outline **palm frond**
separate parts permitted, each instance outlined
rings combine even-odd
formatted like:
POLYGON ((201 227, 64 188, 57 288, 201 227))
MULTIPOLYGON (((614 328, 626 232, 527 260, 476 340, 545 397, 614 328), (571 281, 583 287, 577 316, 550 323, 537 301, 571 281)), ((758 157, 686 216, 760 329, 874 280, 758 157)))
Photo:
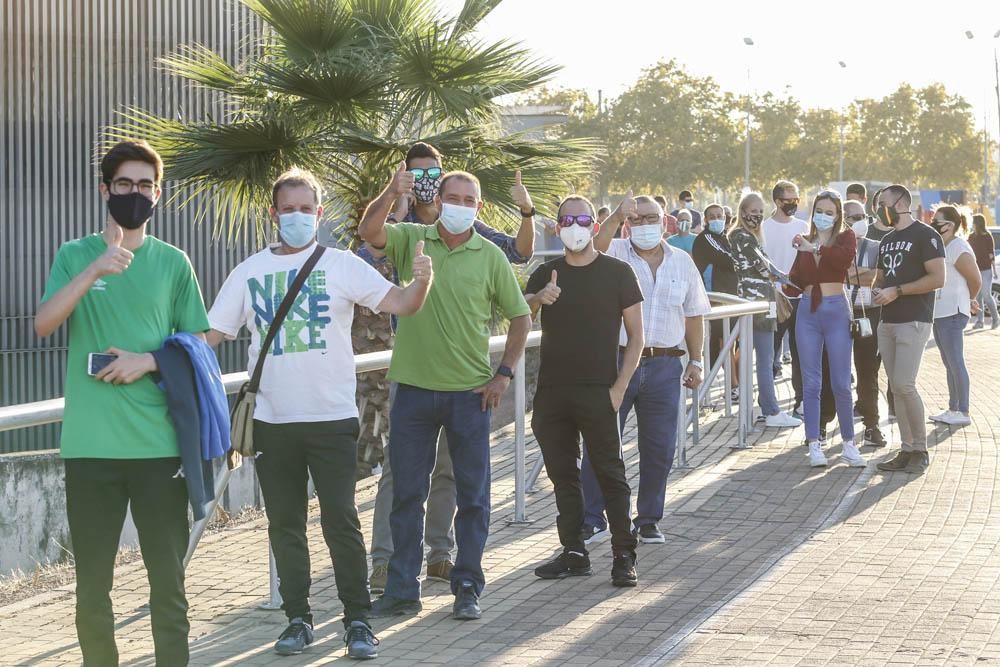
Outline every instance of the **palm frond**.
POLYGON ((307 59, 317 54, 349 47, 358 38, 358 25, 352 13, 349 0, 241 0, 245 5, 269 24, 287 47, 289 53, 300 59, 307 59))
POLYGON ((481 21, 497 7, 503 0, 465 0, 463 7, 454 22, 453 37, 460 37, 470 33, 476 29, 481 21))
POLYGON ((202 87, 229 93, 234 91, 241 83, 241 75, 220 54, 200 44, 181 45, 176 52, 160 59, 160 64, 171 74, 192 82, 202 87))

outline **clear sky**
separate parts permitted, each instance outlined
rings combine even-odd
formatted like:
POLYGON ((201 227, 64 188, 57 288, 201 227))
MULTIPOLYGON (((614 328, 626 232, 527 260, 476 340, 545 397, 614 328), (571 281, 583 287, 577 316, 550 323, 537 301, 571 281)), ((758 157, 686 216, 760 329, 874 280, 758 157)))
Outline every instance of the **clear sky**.
MULTIPOLYGON (((789 92, 808 107, 836 108, 857 97, 882 97, 905 81, 917 87, 939 81, 974 104, 979 127, 986 109, 992 137, 998 133, 992 50, 1000 46, 1000 0, 950 0, 943 2, 888 0, 840 0, 836 2, 757 0, 697 0, 689 3, 670 0, 505 0, 483 23, 484 38, 516 38, 544 57, 564 67, 555 84, 586 89, 596 99, 598 89, 613 98, 635 81, 643 68, 661 59, 675 58, 694 74, 712 76, 724 89, 739 93, 746 91, 748 66, 754 91, 789 92), (743 37, 751 37, 756 45, 744 46, 743 37), (975 39, 964 36, 971 29, 975 39)), ((463 0, 440 0, 443 6, 457 12, 463 0)))

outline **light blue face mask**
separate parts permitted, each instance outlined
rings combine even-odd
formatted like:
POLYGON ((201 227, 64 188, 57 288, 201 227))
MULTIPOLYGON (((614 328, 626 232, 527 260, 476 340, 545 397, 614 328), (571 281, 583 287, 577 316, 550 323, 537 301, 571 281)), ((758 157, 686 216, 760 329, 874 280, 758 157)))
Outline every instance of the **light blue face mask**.
POLYGON ((302 212, 293 212, 279 215, 279 230, 281 237, 286 244, 294 248, 301 248, 310 244, 316 235, 316 225, 317 219, 316 215, 302 212))
POLYGON ((708 227, 709 231, 715 234, 720 234, 724 231, 725 225, 725 221, 720 219, 708 221, 708 227))
POLYGON ((822 231, 826 231, 832 228, 834 223, 834 217, 829 215, 817 212, 813 214, 813 223, 818 230, 822 231))

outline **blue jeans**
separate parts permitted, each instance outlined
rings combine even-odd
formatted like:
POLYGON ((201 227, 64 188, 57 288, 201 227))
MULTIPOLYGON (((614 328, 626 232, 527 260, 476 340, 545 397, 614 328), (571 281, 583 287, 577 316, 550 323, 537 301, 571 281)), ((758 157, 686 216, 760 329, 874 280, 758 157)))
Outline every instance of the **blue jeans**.
POLYGON ((964 336, 963 332, 969 321, 969 317, 960 313, 951 316, 933 319, 933 334, 946 370, 947 381, 949 394, 949 410, 968 414, 969 410, 970 381, 964 357, 964 336))
MULTIPOLYGON (((642 358, 629 384, 619 411, 619 429, 623 429, 629 414, 634 406, 637 414, 639 462, 639 482, 634 525, 639 526, 657 523, 663 516, 666 483, 674 458, 681 386, 682 365, 679 357, 642 358)), ((604 528, 607 524, 604 516, 605 502, 589 459, 585 452, 582 465, 582 483, 585 500, 584 525, 604 528)))
POLYGON ((452 591, 456 592, 464 581, 472 581, 478 594, 485 586, 482 561, 490 520, 490 410, 481 410, 481 396, 470 391, 433 391, 399 383, 390 414, 391 419, 389 456, 395 475, 390 523, 394 551, 389 563, 385 595, 410 600, 420 599, 419 576, 423 559, 424 507, 429 495, 430 479, 435 463, 438 435, 444 427, 453 465, 457 497, 455 524, 457 555, 451 578, 452 591))
POLYGON ((758 394, 758 403, 763 415, 769 416, 777 415, 780 409, 776 396, 773 369, 775 346, 775 332, 771 330, 755 330, 753 332, 753 348, 756 359, 756 374, 758 394))
POLYGON ((829 360, 830 382, 833 392, 843 441, 851 441, 854 437, 853 403, 850 382, 852 363, 852 340, 850 332, 852 313, 846 295, 824 296, 815 313, 811 309, 811 295, 807 292, 802 297, 797 311, 795 336, 801 368, 803 388, 803 409, 805 420, 806 437, 810 442, 819 439, 820 415, 820 402, 822 383, 822 356, 825 348, 829 360))

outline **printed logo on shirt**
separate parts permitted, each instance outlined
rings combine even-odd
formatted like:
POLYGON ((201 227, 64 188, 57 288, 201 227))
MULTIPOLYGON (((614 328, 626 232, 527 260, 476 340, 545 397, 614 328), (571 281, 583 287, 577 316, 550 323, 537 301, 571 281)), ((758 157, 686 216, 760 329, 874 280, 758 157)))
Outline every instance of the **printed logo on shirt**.
POLYGON ((107 283, 102 279, 98 278, 92 285, 90 288, 90 291, 106 291, 107 287, 107 283))
POLYGON ((886 273, 886 278, 892 278, 896 277, 897 272, 903 264, 905 256, 912 250, 913 245, 913 241, 893 241, 895 242, 881 244, 879 250, 882 266, 886 273))
MULTIPOLYGON (((312 271, 296 298, 281 326, 281 331, 275 336, 271 351, 273 356, 326 349, 326 342, 323 338, 323 332, 332 320, 328 313, 330 297, 326 292, 326 282, 325 271, 316 269, 312 271)), ((255 315, 254 321, 261 340, 265 338, 289 286, 294 282, 298 269, 265 275, 262 283, 252 276, 248 281, 251 305, 255 315)))

